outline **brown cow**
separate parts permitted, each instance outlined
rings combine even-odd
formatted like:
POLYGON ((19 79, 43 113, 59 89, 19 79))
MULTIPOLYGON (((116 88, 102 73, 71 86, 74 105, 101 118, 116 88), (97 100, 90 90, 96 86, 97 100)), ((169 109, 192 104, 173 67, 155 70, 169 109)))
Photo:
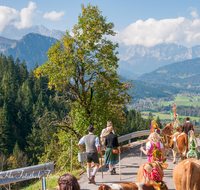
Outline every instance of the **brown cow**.
POLYGON ((179 163, 182 160, 186 159, 186 154, 188 151, 188 138, 186 134, 184 133, 177 132, 172 136, 170 144, 173 154, 174 157, 173 164, 177 163, 176 162, 176 155, 178 151, 179 153, 179 158, 180 156, 179 163))
POLYGON ((145 183, 120 183, 109 185, 102 184, 98 189, 99 190, 153 190, 151 189, 160 190, 168 190, 166 186, 165 185, 163 186, 161 182, 159 182, 156 184, 152 182, 151 184, 145 183))
POLYGON ((163 144, 166 151, 167 149, 167 156, 169 156, 170 141, 172 136, 173 129, 173 125, 174 124, 170 123, 166 125, 162 131, 163 140, 163 144))
POLYGON ((200 161, 192 158, 188 159, 187 159, 181 162, 174 168, 173 173, 173 177, 174 183, 176 190, 199 190, 200 188, 200 161))
POLYGON ((160 177, 158 181, 162 181, 164 176, 164 171, 162 170, 167 169, 168 165, 169 164, 165 163, 163 164, 156 161, 152 161, 154 162, 148 162, 141 165, 138 171, 137 177, 137 181, 140 183, 149 183, 151 180, 148 176, 144 176, 144 165, 146 165, 147 166, 148 164, 151 171, 149 171, 149 173, 155 168, 157 168, 160 174, 160 177))

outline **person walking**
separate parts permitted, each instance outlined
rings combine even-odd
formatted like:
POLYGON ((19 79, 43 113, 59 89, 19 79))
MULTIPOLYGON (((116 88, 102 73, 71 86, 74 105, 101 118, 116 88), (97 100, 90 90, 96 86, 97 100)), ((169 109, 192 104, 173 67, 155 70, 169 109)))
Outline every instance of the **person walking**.
POLYGON ((115 174, 116 173, 116 169, 115 165, 119 162, 118 155, 119 154, 121 153, 120 148, 118 143, 118 139, 116 134, 113 134, 113 128, 111 125, 108 129, 109 133, 105 138, 105 142, 106 150, 104 161, 105 159, 105 163, 109 165, 109 170, 111 175, 115 174), (118 149, 118 153, 117 154, 113 153, 113 149, 118 149))
MULTIPOLYGON (((101 132, 100 139, 100 143, 102 147, 104 147, 105 152, 106 150, 105 141, 105 137, 110 133, 108 129, 110 129, 108 128, 113 126, 111 125, 113 125, 111 121, 107 121, 107 128, 104 128, 101 132)), ((105 164, 106 168, 109 168, 109 165, 107 164, 105 164)), ((114 134, 115 134, 113 129, 112 132, 114 134)))
POLYGON ((148 138, 149 140, 146 145, 146 152, 142 146, 140 149, 144 154, 148 156, 148 162, 157 161, 165 162, 165 154, 163 145, 160 141, 160 136, 155 132, 154 132, 150 134, 148 138))
POLYGON ((86 153, 87 161, 87 172, 88 182, 89 184, 92 183, 96 184, 95 180, 95 176, 98 170, 99 166, 99 161, 98 152, 102 155, 101 149, 100 147, 99 138, 95 135, 94 134, 94 129, 93 125, 90 124, 87 129, 89 134, 82 137, 79 142, 78 145, 81 150, 86 153), (93 161, 95 166, 93 172, 91 176, 91 162, 93 161), (86 147, 86 151, 83 146, 82 146, 85 142, 86 147))
MULTIPOLYGON (((101 144, 105 149, 105 138, 110 132, 109 133, 108 128, 113 126, 112 122, 111 121, 107 121, 107 128, 105 128, 101 131, 100 140, 101 144)), ((112 132, 114 134, 115 134, 113 129, 112 132)))
POLYGON ((192 123, 191 124, 190 119, 191 118, 187 117, 184 119, 187 121, 182 124, 182 128, 181 131, 188 135, 188 133, 190 130, 194 131, 194 127, 192 123))
POLYGON ((188 133, 188 145, 189 151, 187 153, 187 158, 191 158, 198 159, 199 161, 200 157, 200 153, 198 149, 198 144, 195 136, 194 135, 194 131, 190 130, 188 133))

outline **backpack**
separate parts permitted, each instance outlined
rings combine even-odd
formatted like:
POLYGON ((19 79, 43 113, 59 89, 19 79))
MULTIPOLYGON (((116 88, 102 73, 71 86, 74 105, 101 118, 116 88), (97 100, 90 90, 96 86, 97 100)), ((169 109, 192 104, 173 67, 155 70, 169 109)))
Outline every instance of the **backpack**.
POLYGON ((102 137, 100 139, 101 144, 104 146, 105 142, 105 138, 109 133, 110 132, 106 129, 105 129, 102 134, 102 137))

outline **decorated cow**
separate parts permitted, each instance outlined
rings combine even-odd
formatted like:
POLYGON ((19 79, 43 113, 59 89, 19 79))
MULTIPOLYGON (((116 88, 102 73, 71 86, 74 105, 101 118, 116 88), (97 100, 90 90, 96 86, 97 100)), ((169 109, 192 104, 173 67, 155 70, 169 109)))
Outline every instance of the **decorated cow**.
POLYGON ((137 177, 137 181, 140 183, 150 183, 152 181, 156 182, 157 180, 158 182, 163 180, 164 174, 164 169, 167 169, 168 165, 167 163, 162 164, 162 163, 157 162, 153 161, 154 162, 148 162, 141 165, 138 171, 137 177))

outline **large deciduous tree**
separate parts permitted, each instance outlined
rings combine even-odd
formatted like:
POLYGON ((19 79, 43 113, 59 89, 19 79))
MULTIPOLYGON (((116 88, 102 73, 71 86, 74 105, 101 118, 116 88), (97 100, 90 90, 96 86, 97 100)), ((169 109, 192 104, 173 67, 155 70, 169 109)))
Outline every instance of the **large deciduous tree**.
POLYGON ((115 24, 106 22, 106 17, 103 17, 97 6, 93 6, 90 4, 87 6, 82 5, 82 14, 79 15, 78 20, 78 24, 76 24, 71 32, 67 31, 60 41, 59 41, 48 50, 48 60, 40 67, 35 72, 37 76, 48 76, 49 80, 48 84, 49 88, 53 87, 57 90, 62 91, 66 96, 66 100, 72 104, 71 116, 71 124, 68 125, 61 122, 60 127, 65 127, 77 134, 83 134, 83 129, 86 129, 89 123, 94 124, 99 131, 105 126, 107 120, 115 120, 118 125, 120 125, 123 118, 123 114, 122 107, 129 102, 132 97, 127 92, 131 87, 131 83, 125 82, 121 82, 116 70, 118 67, 118 60, 116 48, 119 46, 106 38, 110 35, 114 37, 115 33, 113 29, 114 25, 115 24))

